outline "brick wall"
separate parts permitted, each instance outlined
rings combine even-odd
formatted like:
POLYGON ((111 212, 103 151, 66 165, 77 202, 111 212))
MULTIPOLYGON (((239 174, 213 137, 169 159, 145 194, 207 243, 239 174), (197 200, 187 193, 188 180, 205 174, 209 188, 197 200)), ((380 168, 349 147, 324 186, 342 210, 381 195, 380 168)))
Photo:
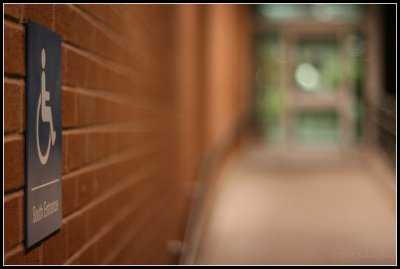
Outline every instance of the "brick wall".
MULTIPOLYGON (((4 255, 6 264, 95 264, 176 263, 179 258, 167 249, 169 240, 182 240, 190 204, 187 184, 195 180, 200 160, 211 150, 208 141, 221 141, 242 112, 238 100, 242 87, 238 70, 239 46, 231 46, 240 40, 234 30, 236 19, 226 18, 213 35, 218 35, 229 29, 227 42, 219 45, 217 50, 199 46, 221 41, 217 37, 206 35, 214 22, 203 23, 212 8, 204 6, 150 5, 16 5, 5 4, 4 9, 4 224, 4 255), (28 250, 24 247, 24 142, 26 94, 25 81, 25 21, 31 19, 59 33, 62 38, 62 208, 62 229, 28 250), (202 55, 209 55, 211 61, 215 52, 229 50, 218 58, 226 63, 214 70, 227 68, 221 77, 208 77, 202 55), (209 115, 205 110, 210 100, 209 92, 218 92, 209 115), (187 16, 187 12, 192 12, 196 17, 187 16), (217 116, 211 125, 206 124, 217 116), (225 96, 231 101, 223 102, 225 96)), ((241 16, 238 7, 227 6, 227 16, 241 16)), ((225 7, 217 7, 216 20, 218 11, 225 13, 225 7)))

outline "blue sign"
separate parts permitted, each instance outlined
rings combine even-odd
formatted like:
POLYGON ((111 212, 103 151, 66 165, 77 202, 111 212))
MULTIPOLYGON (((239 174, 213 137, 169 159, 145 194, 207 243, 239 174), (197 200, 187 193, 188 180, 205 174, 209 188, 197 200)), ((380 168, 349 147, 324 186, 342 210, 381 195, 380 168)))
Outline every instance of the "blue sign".
POLYGON ((26 129, 26 167, 25 202, 25 216, 26 246, 29 247, 57 230, 61 227, 62 211, 62 194, 61 175, 62 163, 61 140, 62 136, 61 95, 61 40, 60 35, 32 21, 27 21, 27 38, 26 42, 27 56, 26 129))

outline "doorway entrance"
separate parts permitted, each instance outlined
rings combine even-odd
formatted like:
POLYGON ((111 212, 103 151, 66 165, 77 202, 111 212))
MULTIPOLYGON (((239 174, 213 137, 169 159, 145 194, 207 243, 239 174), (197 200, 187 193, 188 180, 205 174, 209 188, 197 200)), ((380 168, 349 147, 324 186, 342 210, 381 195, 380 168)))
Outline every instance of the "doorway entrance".
POLYGON ((288 148, 297 147, 346 147, 357 144, 361 139, 362 107, 362 75, 363 37, 359 23, 361 19, 362 10, 354 9, 352 13, 360 15, 347 20, 339 16, 328 20, 315 13, 315 5, 299 5, 298 10, 284 11, 290 6, 286 5, 262 5, 256 10, 262 15, 258 16, 256 36, 256 93, 255 98, 258 121, 263 137, 269 145, 288 148), (274 17, 269 17, 266 8, 274 10, 274 17), (276 13, 277 7, 281 9, 280 13, 276 13), (278 18, 276 14, 281 14, 282 18, 278 18))

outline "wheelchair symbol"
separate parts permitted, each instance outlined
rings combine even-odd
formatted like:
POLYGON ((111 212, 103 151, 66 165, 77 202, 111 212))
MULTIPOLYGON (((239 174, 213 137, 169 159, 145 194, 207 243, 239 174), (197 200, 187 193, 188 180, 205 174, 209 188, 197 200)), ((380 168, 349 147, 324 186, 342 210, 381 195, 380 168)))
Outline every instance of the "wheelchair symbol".
POLYGON ((46 63, 46 54, 44 49, 42 49, 41 56, 41 64, 42 68, 41 77, 41 92, 39 96, 37 108, 36 127, 36 135, 37 149, 40 161, 43 165, 47 163, 49 155, 51 145, 54 145, 56 138, 56 133, 53 128, 53 122, 52 118, 51 107, 46 105, 46 102, 50 100, 50 92, 46 90, 46 82, 45 71, 44 71, 46 63), (39 138, 39 114, 41 114, 41 120, 44 122, 49 122, 50 126, 49 137, 46 153, 43 155, 40 147, 39 138), (41 113, 38 112, 41 110, 41 113))

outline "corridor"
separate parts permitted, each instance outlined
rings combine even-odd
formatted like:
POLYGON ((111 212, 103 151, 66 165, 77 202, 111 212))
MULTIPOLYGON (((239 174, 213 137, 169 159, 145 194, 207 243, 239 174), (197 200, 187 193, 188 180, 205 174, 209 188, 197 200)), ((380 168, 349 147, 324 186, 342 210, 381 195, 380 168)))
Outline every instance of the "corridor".
POLYGON ((257 145, 249 148, 236 160, 228 166, 220 179, 211 211, 198 249, 196 263, 201 264, 387 264, 395 264, 395 208, 394 197, 390 196, 394 181, 377 186, 379 180, 391 173, 384 165, 371 156, 367 159, 358 152, 341 153, 337 151, 306 154, 302 152, 287 154, 270 152, 264 147, 257 145))
POLYGON ((3 7, 3 213, 3 265, 336 265, 397 265, 397 72, 397 3, 295 4, 223 4, 135 4, 53 4, 5 3, 3 7), (38 115, 43 105, 51 107, 51 125, 38 115), (42 103, 45 93, 52 97, 42 103))

